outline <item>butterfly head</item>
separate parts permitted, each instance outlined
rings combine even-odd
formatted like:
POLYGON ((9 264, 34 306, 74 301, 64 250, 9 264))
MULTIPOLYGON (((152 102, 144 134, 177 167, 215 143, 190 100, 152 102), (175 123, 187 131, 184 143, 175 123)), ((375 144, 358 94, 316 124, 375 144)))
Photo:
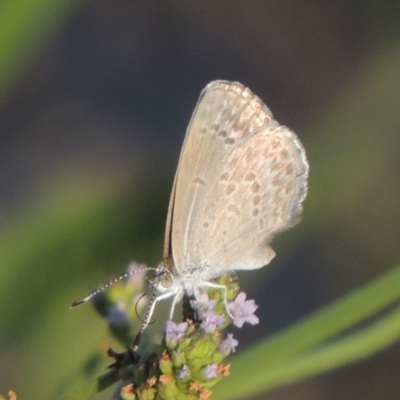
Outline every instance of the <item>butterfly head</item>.
POLYGON ((152 278, 148 280, 149 287, 158 295, 161 295, 170 293, 171 296, 179 291, 180 286, 180 282, 178 278, 174 273, 174 268, 172 259, 170 257, 165 259, 158 265, 152 278))

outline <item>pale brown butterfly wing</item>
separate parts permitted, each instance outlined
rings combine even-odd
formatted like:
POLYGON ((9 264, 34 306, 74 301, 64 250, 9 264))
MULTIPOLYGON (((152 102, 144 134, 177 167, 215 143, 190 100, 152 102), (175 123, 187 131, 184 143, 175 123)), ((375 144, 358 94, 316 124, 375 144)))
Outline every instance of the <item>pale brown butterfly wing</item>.
POLYGON ((277 123, 269 110, 258 97, 239 83, 217 81, 210 83, 202 93, 189 125, 182 151, 172 193, 167 221, 165 256, 171 253, 177 270, 182 271, 204 265, 210 266, 214 275, 228 269, 252 269, 261 267, 269 262, 275 254, 268 244, 274 234, 290 226, 301 211, 301 203, 305 198, 308 167, 303 148, 295 134, 277 123))
POLYGON ((189 237, 190 259, 193 264, 202 264, 211 266, 217 270, 256 269, 268 264, 275 254, 269 244, 275 234, 293 225, 301 211, 301 202, 305 194, 305 181, 306 165, 301 158, 296 162, 298 151, 292 140, 293 133, 283 127, 271 128, 256 134, 243 144, 227 154, 224 165, 217 179, 212 182, 196 219, 193 224, 193 229, 189 237))
MULTIPOLYGON (((175 261, 182 261, 185 250, 177 248, 183 245, 183 236, 187 237, 187 228, 192 220, 192 215, 196 214, 202 200, 203 185, 199 185, 200 181, 192 182, 194 175, 202 176, 208 180, 212 178, 216 168, 220 167, 226 151, 223 137, 219 134, 224 132, 223 128, 219 129, 219 122, 223 127, 232 114, 236 113, 251 112, 249 105, 242 104, 241 93, 250 91, 240 84, 226 81, 213 81, 202 91, 188 127, 182 148, 170 199, 166 227, 164 249, 164 257, 168 257, 173 251, 175 261), (172 240, 176 246, 172 251, 172 240), (216 136, 223 140, 214 141, 216 136), (177 190, 178 194, 177 204, 175 200, 177 190), (174 232, 171 231, 174 225, 174 232)), ((226 133, 232 139, 234 134, 232 130, 228 133, 225 128, 226 133)), ((239 136, 243 133, 239 131, 235 133, 239 136)))

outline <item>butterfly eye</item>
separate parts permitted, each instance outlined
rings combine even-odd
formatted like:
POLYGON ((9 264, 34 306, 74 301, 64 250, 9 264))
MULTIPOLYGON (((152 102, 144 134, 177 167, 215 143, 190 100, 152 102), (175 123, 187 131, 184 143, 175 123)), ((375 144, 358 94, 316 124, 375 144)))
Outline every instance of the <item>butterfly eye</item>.
POLYGON ((168 289, 172 287, 174 283, 174 279, 172 274, 169 272, 164 274, 163 274, 160 279, 160 285, 162 288, 163 289, 168 289))

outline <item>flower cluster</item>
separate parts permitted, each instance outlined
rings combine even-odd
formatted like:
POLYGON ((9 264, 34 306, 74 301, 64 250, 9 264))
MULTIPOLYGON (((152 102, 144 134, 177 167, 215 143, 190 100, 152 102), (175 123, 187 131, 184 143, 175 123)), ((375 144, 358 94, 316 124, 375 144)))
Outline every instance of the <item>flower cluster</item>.
POLYGON ((230 354, 235 352, 238 342, 230 332, 225 337, 222 332, 232 321, 238 327, 242 327, 244 323, 257 324, 259 319, 253 314, 257 307, 253 300, 247 300, 244 292, 239 293, 239 288, 236 282, 231 282, 230 276, 220 277, 219 284, 226 285, 228 303, 224 302, 225 297, 221 290, 213 289, 203 293, 198 300, 188 299, 184 302, 184 315, 189 317, 184 322, 176 323, 172 321, 167 321, 161 356, 142 359, 136 368, 131 382, 122 384, 117 390, 116 397, 123 400, 146 399, 195 399, 208 400, 211 396, 210 388, 225 376, 229 375, 230 365, 223 360, 230 354))

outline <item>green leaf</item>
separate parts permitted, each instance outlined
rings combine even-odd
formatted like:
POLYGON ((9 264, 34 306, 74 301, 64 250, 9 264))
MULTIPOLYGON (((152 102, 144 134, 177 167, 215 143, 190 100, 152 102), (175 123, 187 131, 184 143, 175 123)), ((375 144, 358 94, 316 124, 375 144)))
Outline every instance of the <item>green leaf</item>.
POLYGON ((370 356, 394 344, 400 337, 400 308, 397 309, 385 317, 356 333, 350 335, 343 339, 324 346, 319 350, 313 351, 310 353, 271 369, 267 374, 263 374, 262 380, 264 385, 268 385, 270 389, 293 383, 315 375, 335 369, 360 360, 370 356))
POLYGON ((219 384, 215 390, 215 396, 220 399, 247 397, 274 387, 298 381, 302 375, 311 376, 327 370, 328 361, 324 358, 336 351, 342 352, 362 337, 364 341, 354 348, 352 352, 348 351, 338 360, 334 361, 331 368, 364 358, 377 351, 386 347, 400 337, 399 317, 397 312, 383 320, 370 325, 355 336, 351 336, 336 343, 337 348, 331 344, 326 347, 322 347, 318 352, 303 359, 299 356, 372 316, 400 298, 400 266, 392 270, 359 289, 347 295, 328 306, 321 309, 309 317, 300 321, 292 327, 265 340, 247 351, 232 359, 232 376, 219 384), (309 364, 309 373, 298 366, 306 360, 309 364), (290 363, 293 363, 291 375, 287 374, 290 363), (393 332, 394 335, 382 336, 382 333, 393 332), (271 377, 267 379, 269 373, 271 377))

